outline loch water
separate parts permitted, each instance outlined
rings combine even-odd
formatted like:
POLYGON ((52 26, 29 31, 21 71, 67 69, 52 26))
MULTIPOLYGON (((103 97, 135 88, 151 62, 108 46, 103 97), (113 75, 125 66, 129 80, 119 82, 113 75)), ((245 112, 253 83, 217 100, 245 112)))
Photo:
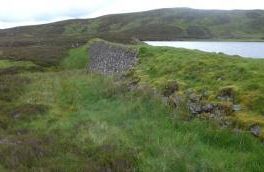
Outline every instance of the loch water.
POLYGON ((209 52, 224 53, 230 55, 238 55, 242 57, 257 58, 264 58, 264 42, 215 42, 195 41, 146 41, 147 44, 155 46, 166 46, 173 47, 190 49, 194 49, 209 52))

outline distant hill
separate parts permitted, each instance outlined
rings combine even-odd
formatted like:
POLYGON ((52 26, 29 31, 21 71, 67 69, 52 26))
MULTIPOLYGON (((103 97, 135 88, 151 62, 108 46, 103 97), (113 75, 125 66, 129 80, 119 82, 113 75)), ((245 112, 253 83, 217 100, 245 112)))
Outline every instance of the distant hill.
POLYGON ((184 40, 188 39, 195 40, 199 39, 236 40, 251 40, 264 41, 264 11, 260 10, 234 10, 230 11, 222 10, 200 10, 185 8, 174 8, 170 9, 163 9, 134 13, 108 15, 91 19, 80 19, 63 21, 44 25, 17 27, 15 28, 0 30, 0 58, 29 59, 45 65, 56 64, 65 54, 69 48, 77 47, 83 44, 92 38, 97 37, 112 41, 126 43, 130 42, 135 38, 142 40, 184 40))

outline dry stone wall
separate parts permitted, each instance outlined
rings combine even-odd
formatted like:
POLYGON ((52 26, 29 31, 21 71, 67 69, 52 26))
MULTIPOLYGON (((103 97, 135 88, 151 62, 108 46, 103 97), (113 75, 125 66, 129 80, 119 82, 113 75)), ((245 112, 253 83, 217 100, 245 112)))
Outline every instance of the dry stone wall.
POLYGON ((107 74, 105 75, 119 74, 127 71, 133 67, 137 61, 138 52, 137 49, 126 46, 119 44, 114 44, 109 42, 103 41, 96 41, 90 46, 89 53, 89 70, 96 73, 107 74))

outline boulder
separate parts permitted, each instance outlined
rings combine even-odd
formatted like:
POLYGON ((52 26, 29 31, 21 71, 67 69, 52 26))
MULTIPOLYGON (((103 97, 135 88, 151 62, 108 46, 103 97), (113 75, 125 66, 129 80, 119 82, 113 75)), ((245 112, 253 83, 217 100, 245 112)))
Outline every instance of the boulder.
POLYGON ((257 137, 259 137, 261 134, 261 129, 259 125, 255 124, 251 126, 250 125, 250 130, 251 134, 252 134, 257 137))
POLYGON ((236 112, 241 111, 241 105, 233 105, 233 111, 236 112))

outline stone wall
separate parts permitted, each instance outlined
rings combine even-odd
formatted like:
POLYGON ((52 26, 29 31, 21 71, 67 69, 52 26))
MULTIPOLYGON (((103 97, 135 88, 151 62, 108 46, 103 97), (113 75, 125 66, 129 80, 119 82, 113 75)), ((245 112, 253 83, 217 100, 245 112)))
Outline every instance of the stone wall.
POLYGON ((103 41, 97 41, 93 43, 92 43, 89 50, 89 70, 93 72, 110 75, 115 74, 117 74, 125 72, 132 68, 135 64, 137 60, 137 57, 138 53, 137 49, 126 46, 119 44, 114 44, 109 42, 103 41))

